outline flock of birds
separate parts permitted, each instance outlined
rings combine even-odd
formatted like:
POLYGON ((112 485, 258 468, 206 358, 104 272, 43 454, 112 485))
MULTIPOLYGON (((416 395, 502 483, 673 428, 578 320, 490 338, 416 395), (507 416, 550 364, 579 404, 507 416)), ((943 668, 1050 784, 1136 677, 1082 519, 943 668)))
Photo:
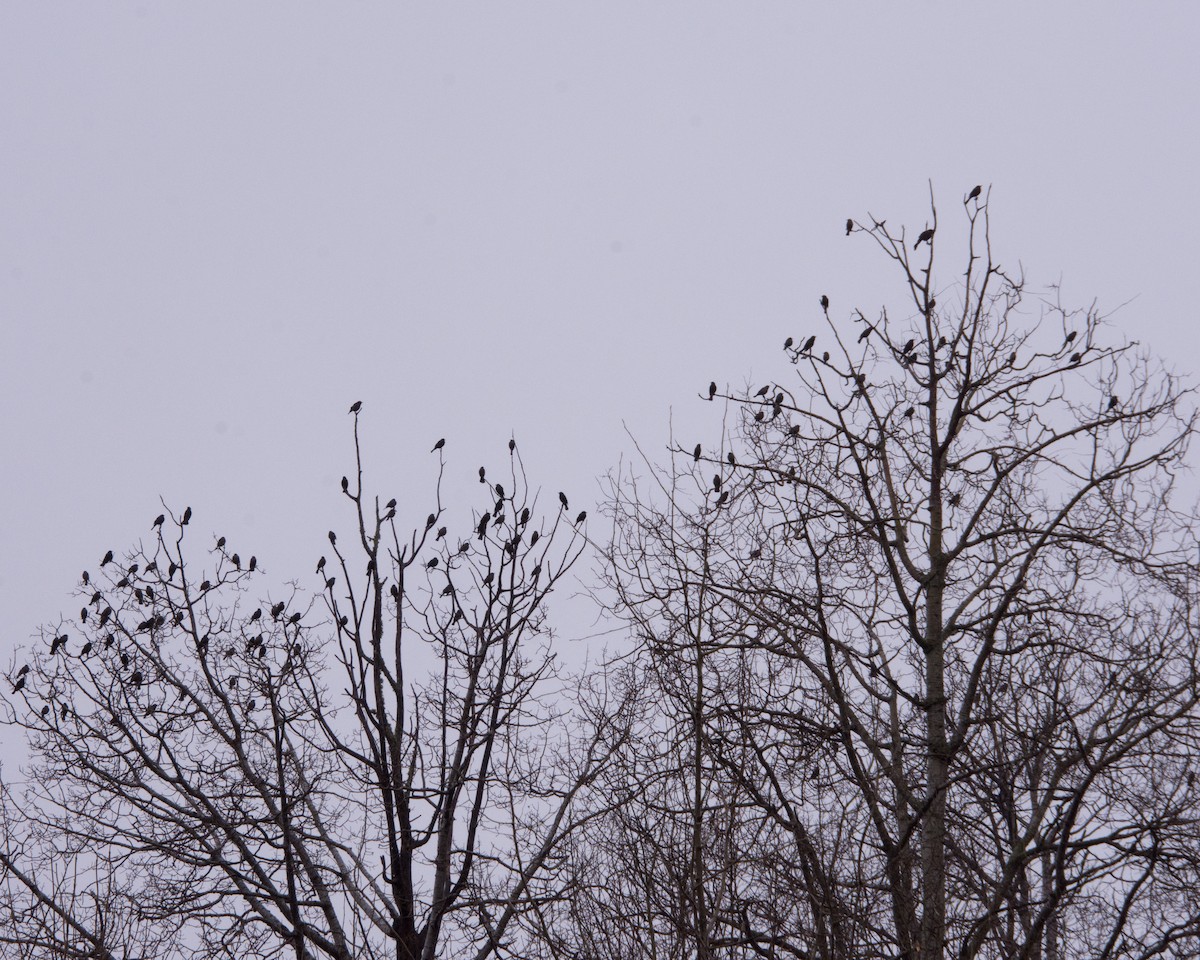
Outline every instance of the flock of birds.
MULTIPOLYGON (((78 658, 89 658, 98 642, 106 652, 117 646, 113 665, 120 663, 120 681, 136 690, 148 682, 143 667, 129 652, 119 650, 119 635, 123 633, 130 639, 163 629, 170 621, 177 627, 184 623, 186 607, 197 598, 185 598, 182 607, 164 595, 171 589, 188 590, 187 584, 173 582, 180 565, 170 562, 164 577, 154 559, 144 565, 133 561, 112 581, 114 590, 126 591, 143 607, 175 610, 171 617, 157 611, 133 627, 125 625, 85 569, 81 577, 84 587, 94 588, 89 601, 80 611, 80 622, 95 632, 96 640, 87 639, 79 651, 78 658)), ((504 507, 509 498, 502 484, 488 484, 485 467, 479 467, 479 482, 489 485, 497 498, 493 510, 485 511, 474 529, 480 540, 485 538, 489 525, 498 526, 504 522, 504 507)), ((257 557, 251 556, 244 568, 239 554, 226 552, 226 538, 218 537, 215 547, 237 572, 253 573, 257 568, 257 557)), ((303 615, 298 611, 286 616, 286 604, 278 601, 268 609, 272 621, 299 631, 303 615)), ((29 681, 32 667, 28 662, 9 678, 13 694, 24 691, 29 681)), ((263 631, 246 640, 246 654, 262 660, 267 650, 263 631)), ((67 655, 68 633, 56 632, 49 645, 50 658, 67 655)), ((259 626, 265 613, 260 606, 244 623, 252 630, 259 626)), ((210 643, 210 633, 196 640, 197 654, 206 656, 210 643)), ((217 586, 207 578, 197 586, 197 597, 202 597, 217 586)), ((523 532, 531 518, 530 510, 525 507, 516 518, 523 532)), ((167 520, 165 512, 155 518, 150 528, 160 533, 167 520)), ((105 568, 116 562, 113 549, 102 556, 99 567, 105 568)), ((301 652, 298 636, 289 639, 288 650, 292 656, 301 652)), ((510 556, 515 556, 520 533, 504 545, 510 556)), ((394 498, 387 503, 385 520, 394 518, 397 502, 394 498)), ((569 500, 564 492, 557 493, 561 511, 569 512, 569 500)), ((181 527, 189 524, 193 515, 189 506, 178 519, 181 527)), ((577 528, 587 520, 587 510, 580 510, 573 520, 577 528)), ((434 543, 445 539, 449 531, 444 525, 436 530, 434 543)), ((239 678, 233 674, 224 681, 230 690, 237 690, 239 678)), ((536 530, 529 536, 528 547, 536 546, 542 535, 536 530)), ((436 516, 432 514, 425 520, 427 534, 437 523, 436 516)), ((320 557, 316 573, 325 575, 326 557, 320 557)), ((443 450, 446 442, 443 437, 434 444, 431 453, 443 450)), ((356 415, 362 410, 362 401, 355 401, 349 412, 356 415)), ((439 557, 426 561, 426 569, 437 569, 439 557)), ((47 702, 40 711, 43 718, 48 718, 52 708, 47 702)), ((224 651, 224 659, 231 660, 237 649, 230 647, 224 651)), ((541 562, 530 573, 535 581, 541 573, 541 562)), ((441 592, 444 597, 455 591, 449 582, 441 592)), ((460 544, 459 554, 469 551, 470 541, 460 544)), ((349 478, 342 477, 342 492, 348 492, 349 478)), ((495 579, 491 572, 482 580, 485 587, 495 579)), ((146 706, 148 715, 160 709, 154 703, 146 706)), ((349 618, 340 616, 338 626, 345 629, 349 618)), ((336 545, 336 533, 329 531, 330 544, 336 545)), ((69 716, 69 708, 63 703, 61 717, 69 716)), ((332 589, 336 580, 328 578, 325 587, 332 589)), ((515 441, 509 440, 510 453, 515 452, 515 441)), ((454 619, 462 618, 462 610, 457 608, 454 619)))

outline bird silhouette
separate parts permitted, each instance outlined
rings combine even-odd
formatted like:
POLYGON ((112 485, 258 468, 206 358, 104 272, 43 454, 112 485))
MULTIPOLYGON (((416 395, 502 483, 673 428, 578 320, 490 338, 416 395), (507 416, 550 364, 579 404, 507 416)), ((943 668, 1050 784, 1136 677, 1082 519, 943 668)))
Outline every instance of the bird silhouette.
POLYGON ((1080 352, 1076 352, 1071 355, 1070 360, 1071 366, 1076 365, 1080 362, 1082 358, 1082 354, 1080 352))
POLYGON ((490 572, 483 578, 482 583, 484 585, 490 585, 493 581, 495 576, 494 572, 490 572))
MULTIPOLYGON (((239 554, 235 552, 230 558, 236 569, 240 569, 241 563, 239 554)), ((150 567, 147 567, 147 571, 149 571, 150 567)))
POLYGON ((968 200, 977 199, 981 195, 982 187, 981 185, 976 185, 970 192, 968 196, 968 200))
POLYGON ((823 310, 828 310, 829 304, 829 299, 827 295, 822 295, 820 299, 820 304, 823 310))
POLYGON ((82 572, 81 580, 82 578, 82 582, 86 587, 90 582, 90 573, 86 570, 82 572))
POLYGON ((328 531, 328 538, 331 545, 336 545, 336 534, 332 531, 328 531))
POLYGON ((786 350, 791 348, 793 344, 793 338, 789 336, 786 339, 784 343, 784 349, 786 350))
POLYGON ((447 533, 447 527, 443 526, 439 527, 434 540, 439 540, 445 537, 447 533))
POLYGON ((723 505, 727 502, 729 495, 729 491, 725 491, 721 493, 716 502, 716 506, 719 507, 723 505))
POLYGON ((445 438, 440 438, 434 445, 430 453, 443 449, 445 445, 445 438))
POLYGON ((822 356, 822 360, 824 363, 828 363, 830 358, 830 354, 828 351, 824 351, 822 356))
POLYGON ((864 328, 860 334, 857 339, 860 343, 864 341, 869 337, 871 332, 871 328, 869 326, 864 328))
POLYGON ((568 499, 565 493, 560 491, 558 494, 558 497, 563 510, 569 509, 568 499))
POLYGON ((29 672, 30 668, 29 664, 24 664, 20 669, 17 674, 18 677, 23 677, 29 672))
POLYGON ((906 355, 910 353, 913 349, 915 345, 915 338, 910 338, 905 344, 902 351, 902 354, 906 355))
POLYGON ((801 349, 803 353, 808 353, 812 348, 815 343, 816 337, 815 335, 811 335, 805 342, 801 349))
POLYGON ((40 713, 43 718, 47 717, 50 711, 50 707, 47 703, 41 710, 40 713))
POLYGON ((64 634, 55 637, 52 641, 50 648, 50 654, 52 655, 56 654, 58 650, 66 644, 68 637, 64 634))
POLYGON ((344 476, 341 479, 341 488, 344 493, 348 492, 349 482, 348 477, 344 476))
POLYGON ((139 670, 135 670, 131 675, 130 680, 135 687, 139 686, 143 683, 144 679, 143 675, 139 670))
POLYGON ((737 461, 735 455, 731 450, 727 454, 727 460, 730 465, 736 465, 737 461))
POLYGON ((361 410, 362 406, 362 400, 353 403, 350 407, 348 412, 351 414, 357 414, 361 410))
POLYGON ((904 412, 904 418, 910 418, 914 415, 915 411, 915 407, 909 406, 904 412))
POLYGON ((252 555, 248 564, 248 570, 252 572, 256 569, 257 562, 256 557, 252 555))
POLYGON ((301 619, 302 615, 301 613, 297 612, 290 617, 288 622, 293 625, 298 623, 301 619))
POLYGON ((504 487, 500 483, 496 483, 494 489, 497 497, 502 500, 504 499, 505 495, 504 487))
POLYGON ((187 525, 189 522, 192 515, 192 510, 189 505, 185 510, 183 515, 181 519, 181 525, 187 525))
POLYGON ((755 397, 765 397, 769 391, 770 388, 769 385, 765 385, 756 392, 755 397))
POLYGON ((80 652, 80 656, 85 656, 91 652, 93 645, 90 640, 85 643, 80 652))
POLYGON ((80 621, 86 623, 88 615, 88 611, 86 607, 81 608, 80 615, 80 621))
POLYGON ((316 569, 316 573, 321 573, 326 565, 326 558, 323 556, 321 556, 317 564, 316 569))
POLYGON ((927 228, 920 233, 917 240, 914 244, 914 251, 923 241, 930 244, 935 232, 933 228, 927 228))
POLYGON ((846 237, 852 234, 854 228, 854 224, 852 219, 847 219, 846 224, 846 237))
POLYGON ((26 683, 26 676, 19 676, 17 680, 13 684, 13 692, 15 693, 21 691, 24 687, 26 683))
POLYGON ((433 569, 437 567, 439 562, 439 557, 434 557, 426 563, 426 569, 433 569))
POLYGON ((165 520, 165 514, 159 514, 155 519, 152 525, 152 528, 156 527, 160 527, 164 524, 165 520))
POLYGON ((510 454, 515 451, 516 444, 514 439, 510 439, 508 442, 508 447, 510 454))
POLYGON ((1110 397, 1107 407, 1107 409, 1111 411, 1119 405, 1119 400, 1117 396, 1114 395, 1110 397))
POLYGON ((702 445, 698 443, 695 447, 693 451, 693 456, 694 462, 698 462, 701 457, 702 453, 702 445))
POLYGON ((575 520, 575 524, 578 525, 585 521, 587 516, 586 510, 580 512, 577 516, 575 520))
POLYGON ((261 618, 262 614, 262 607, 256 609, 250 618, 250 622, 256 622, 261 618))
POLYGON ((113 560, 114 555, 112 550, 108 550, 104 556, 101 562, 102 567, 106 565, 113 560))
POLYGON ((450 595, 454 593, 454 589, 453 585, 448 583, 442 590, 440 594, 443 597, 450 595))
POLYGON ((714 398, 717 392, 717 386, 715 382, 710 382, 708 393, 708 399, 711 400, 714 398))
POLYGON ((436 521, 436 515, 431 513, 427 516, 426 525, 426 530, 431 529, 435 525, 436 521))
POLYGON ((712 483, 714 491, 719 493, 721 489, 722 482, 721 478, 719 474, 714 474, 712 483))
POLYGON ((394 510, 397 505, 397 499, 393 498, 388 501, 386 505, 386 509, 390 510, 394 510))
POLYGON ((1069 345, 1075 340, 1077 335, 1077 331, 1072 330, 1067 334, 1065 338, 1064 345, 1069 345))

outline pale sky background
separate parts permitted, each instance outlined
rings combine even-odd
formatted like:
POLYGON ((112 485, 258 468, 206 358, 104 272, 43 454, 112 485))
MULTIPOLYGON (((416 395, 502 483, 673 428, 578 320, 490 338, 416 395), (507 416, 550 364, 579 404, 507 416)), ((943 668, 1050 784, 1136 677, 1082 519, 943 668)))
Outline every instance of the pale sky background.
POLYGON ((947 236, 961 223, 960 197, 977 182, 992 186, 993 233, 1002 263, 1023 263, 1033 288, 1061 280, 1066 303, 1121 309, 1115 321, 1188 374, 1200 368, 1196 322, 1200 147, 1200 4, 1192 3, 350 3, 0 3, 0 600, 0 671, 42 623, 79 609, 71 595, 80 571, 148 536, 162 496, 175 509, 194 507, 193 537, 222 534, 276 578, 309 584, 328 529, 349 519, 336 487, 351 461, 349 403, 360 398, 371 476, 421 523, 434 475, 433 441, 445 435, 449 477, 472 496, 478 465, 503 466, 514 433, 549 510, 560 488, 593 510, 603 474, 633 449, 625 425, 652 451, 664 448, 670 415, 685 439, 717 440, 720 410, 695 399, 711 378, 736 385, 787 376, 782 339, 819 328, 818 296, 828 292, 838 319, 858 305, 870 314, 897 290, 893 273, 865 237, 844 238, 847 215, 923 227, 932 179, 947 236))

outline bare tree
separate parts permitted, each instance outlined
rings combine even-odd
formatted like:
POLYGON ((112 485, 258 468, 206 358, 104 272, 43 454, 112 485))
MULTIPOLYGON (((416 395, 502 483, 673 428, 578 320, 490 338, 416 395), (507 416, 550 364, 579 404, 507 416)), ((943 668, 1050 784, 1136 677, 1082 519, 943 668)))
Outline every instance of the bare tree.
MULTIPOLYGON (((689 837, 657 825, 687 810, 723 831, 724 815, 695 800, 664 809, 632 839, 642 852, 626 864, 689 863, 687 884, 710 891, 692 898, 687 956, 849 957, 1144 958, 1200 952, 1200 804, 1194 770, 1200 737, 1196 588, 1197 516, 1176 506, 1175 486, 1197 423, 1189 392, 1135 343, 1119 342, 1095 309, 1073 312, 1046 298, 1031 321, 1023 282, 992 259, 986 194, 965 197, 964 261, 948 282, 938 280, 939 221, 936 206, 916 240, 872 218, 850 231, 874 241, 899 272, 907 306, 838 325, 822 296, 827 331, 784 344, 796 379, 732 394, 712 385, 703 398, 728 402, 735 417, 720 448, 684 445, 641 487, 626 475, 613 484, 616 536, 608 558, 622 613, 634 624, 658 691, 668 691, 686 661, 691 698, 649 694, 697 733, 692 757, 666 756, 657 768, 627 764, 631 777, 672 777, 683 797, 686 783, 710 780, 762 856, 720 857, 731 874, 721 880, 691 854, 703 829, 689 837)), ((623 916, 628 909, 609 878, 596 881, 595 915, 623 916)))
POLYGON ((561 846, 577 827, 572 798, 604 765, 606 751, 621 738, 571 717, 552 691, 560 686, 545 616, 545 600, 581 553, 584 519, 567 516, 565 499, 540 512, 512 442, 502 477, 479 476, 484 503, 468 520, 443 509, 440 476, 434 508, 412 533, 402 532, 396 499, 381 504, 365 487, 355 405, 355 475, 341 480, 354 525, 316 564, 321 591, 309 600, 297 585, 281 596, 262 597, 257 558, 237 552, 222 536, 198 556, 191 546, 192 510, 156 518, 153 541, 82 575, 80 622, 46 632, 48 644, 12 675, 10 727, 25 728, 35 757, 24 790, 5 794, 8 827, 0 859, 7 918, 0 939, 34 946, 28 956, 118 957, 117 915, 147 956, 345 958, 503 957, 522 913, 563 894, 555 867, 561 846))

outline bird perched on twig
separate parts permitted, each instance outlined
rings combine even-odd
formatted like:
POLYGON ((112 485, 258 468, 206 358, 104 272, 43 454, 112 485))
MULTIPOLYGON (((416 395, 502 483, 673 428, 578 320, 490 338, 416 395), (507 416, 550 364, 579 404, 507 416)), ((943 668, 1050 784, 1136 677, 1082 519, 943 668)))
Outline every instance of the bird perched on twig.
POLYGON ((852 234, 854 228, 854 224, 852 219, 848 218, 846 221, 846 237, 852 234))
POLYGON ((923 242, 930 244, 935 232, 933 228, 927 228, 920 233, 917 240, 914 244, 914 250, 923 242))
POLYGON ((350 407, 348 412, 351 414, 357 414, 361 410, 362 406, 362 400, 353 403, 350 407))
POLYGON ((968 200, 977 199, 981 195, 982 187, 981 185, 976 185, 970 192, 968 196, 968 200))

